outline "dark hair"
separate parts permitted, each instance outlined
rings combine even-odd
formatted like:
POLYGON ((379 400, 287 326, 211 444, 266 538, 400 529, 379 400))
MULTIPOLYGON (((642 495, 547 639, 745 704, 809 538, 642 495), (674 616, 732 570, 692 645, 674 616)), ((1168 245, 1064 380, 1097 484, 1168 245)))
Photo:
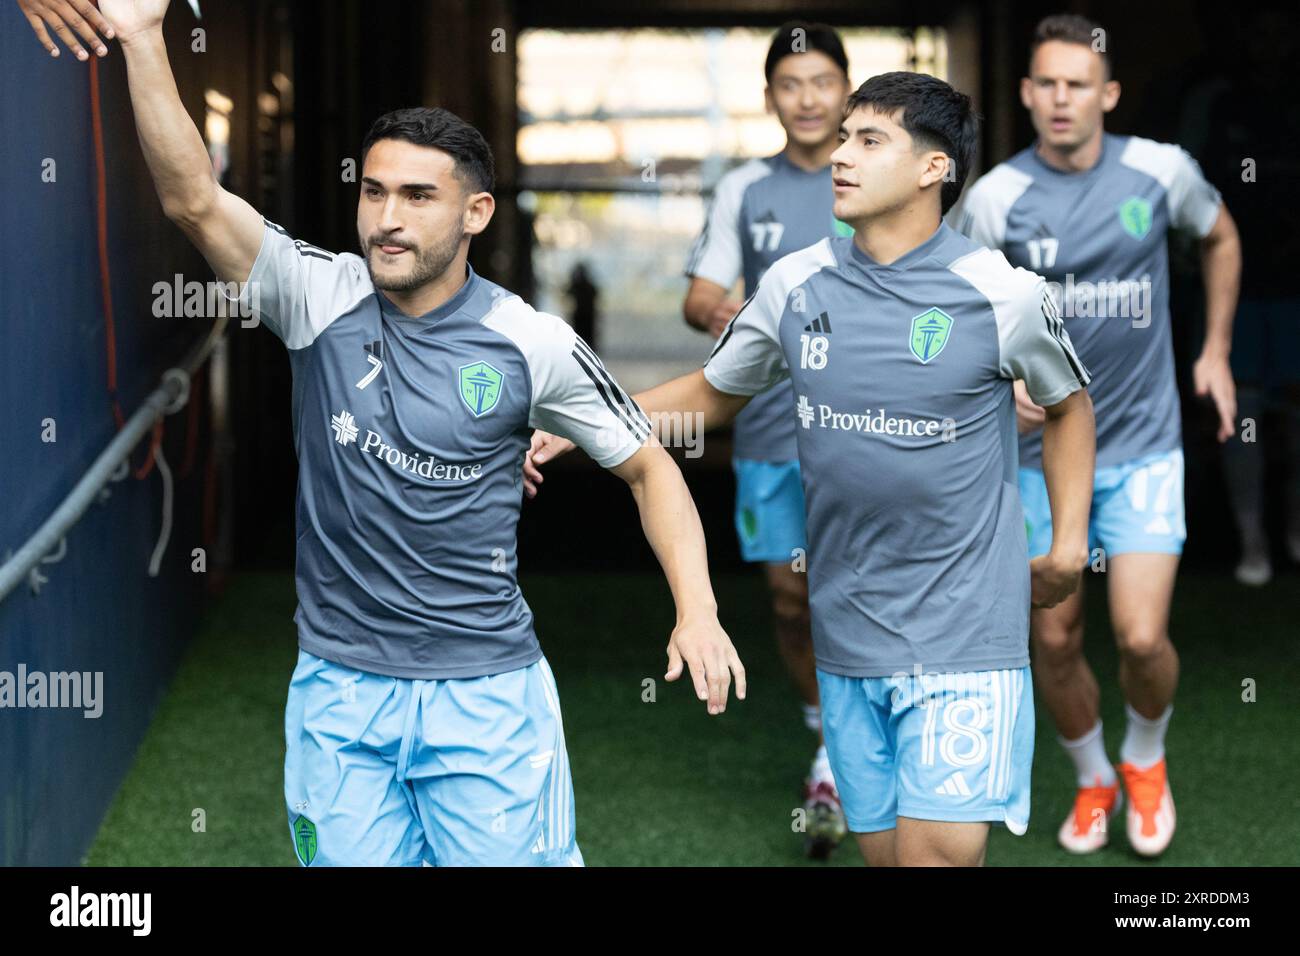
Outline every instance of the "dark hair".
POLYGON ((1113 63, 1107 48, 1107 31, 1095 22, 1076 14, 1054 14, 1041 19, 1035 29, 1029 52, 1030 67, 1036 50, 1045 43, 1055 41, 1084 45, 1100 56, 1102 60, 1104 75, 1107 80, 1111 79, 1113 63))
POLYGON ((770 83, 774 71, 779 61, 789 55, 816 50, 826 55, 838 65, 847 77, 848 73, 848 60, 840 37, 833 28, 824 24, 801 21, 788 21, 779 27, 773 37, 764 64, 765 79, 770 83))
POLYGON ((952 179, 945 178, 941 188, 941 212, 946 213, 959 197, 974 162, 979 130, 979 119, 968 96, 957 91, 949 84, 930 75, 907 72, 890 72, 870 78, 847 98, 845 116, 862 107, 891 115, 900 110, 902 115, 895 120, 909 133, 916 148, 941 150, 948 156, 954 172, 952 179))
POLYGON ((474 192, 492 192, 494 185, 494 160, 488 143, 477 129, 446 109, 418 107, 395 110, 381 116, 373 123, 362 144, 362 162, 375 141, 383 139, 396 139, 441 150, 453 158, 456 177, 474 192))

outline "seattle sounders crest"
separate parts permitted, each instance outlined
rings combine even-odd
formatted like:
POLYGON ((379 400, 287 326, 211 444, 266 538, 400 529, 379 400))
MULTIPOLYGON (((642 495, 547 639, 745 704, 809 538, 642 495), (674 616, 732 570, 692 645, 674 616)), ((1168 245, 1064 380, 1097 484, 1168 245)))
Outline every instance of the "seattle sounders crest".
POLYGON ((318 847, 316 826, 309 818, 300 815, 294 821, 292 827, 294 839, 295 851, 304 866, 309 866, 316 856, 318 847))
POLYGON ((912 352, 924 365, 941 352, 947 343, 954 320, 940 309, 933 307, 912 318, 909 345, 912 352))
POLYGON ((1152 227, 1152 207, 1150 202, 1140 197, 1131 197, 1118 206, 1118 213, 1123 230, 1134 238, 1140 240, 1146 237, 1152 227))
POLYGON ((501 392, 503 380, 503 374, 488 363, 482 361, 460 367, 458 388, 461 399, 475 417, 480 417, 490 412, 497 406, 501 392))

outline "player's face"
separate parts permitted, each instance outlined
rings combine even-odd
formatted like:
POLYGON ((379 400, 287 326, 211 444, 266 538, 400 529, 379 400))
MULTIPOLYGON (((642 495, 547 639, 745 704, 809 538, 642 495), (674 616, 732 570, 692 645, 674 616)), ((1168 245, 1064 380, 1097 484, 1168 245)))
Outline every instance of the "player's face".
POLYGON ((1083 44, 1049 40, 1034 52, 1029 75, 1021 80, 1021 102, 1030 112, 1032 123, 1041 141, 1053 148, 1069 152, 1079 148, 1101 134, 1104 114, 1114 108, 1119 98, 1119 83, 1105 80, 1105 68, 1101 56, 1083 44))
POLYGON ((880 113, 869 107, 861 107, 844 117, 839 130, 840 145, 831 156, 834 197, 833 212, 836 218, 855 226, 901 209, 920 200, 924 188, 941 183, 948 159, 942 151, 916 149, 911 135, 896 121, 902 118, 901 111, 894 114, 880 113))
POLYGON ((414 290, 443 275, 457 256, 468 234, 479 232, 486 223, 479 208, 486 193, 470 194, 467 186, 456 177, 453 157, 440 150, 390 138, 374 143, 365 158, 357 216, 359 243, 375 286, 382 290, 404 292, 414 290))
POLYGON ((819 50, 784 56, 774 68, 770 84, 765 93, 768 109, 776 114, 789 139, 803 146, 813 147, 830 141, 835 137, 848 91, 848 79, 835 61, 819 50))

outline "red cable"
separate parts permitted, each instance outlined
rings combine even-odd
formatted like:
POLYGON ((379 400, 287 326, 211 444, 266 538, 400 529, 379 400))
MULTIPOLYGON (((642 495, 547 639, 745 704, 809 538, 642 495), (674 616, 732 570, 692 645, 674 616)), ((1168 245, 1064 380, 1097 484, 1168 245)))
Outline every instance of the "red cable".
POLYGON ((163 419, 160 417, 155 421, 148 453, 146 460, 134 473, 134 477, 139 480, 146 478, 153 468, 155 463, 155 454, 161 443, 163 432, 163 419))
MULTIPOLYGON (((96 180, 96 226, 101 292, 104 311, 108 394, 116 427, 120 432, 125 422, 117 394, 116 343, 108 249, 107 226, 106 166, 103 136, 98 69, 98 60, 92 56, 89 63, 90 94, 96 180)), ((161 441, 162 419, 155 424, 153 439, 149 448, 147 459, 135 473, 137 480, 148 476, 153 466, 154 453, 161 441)))
POLYGON ((104 149, 97 58, 91 57, 89 65, 90 98, 96 179, 96 224, 100 280, 105 322, 108 391, 115 422, 119 431, 123 427, 124 419, 117 397, 116 351, 115 328, 108 253, 105 154, 104 149))

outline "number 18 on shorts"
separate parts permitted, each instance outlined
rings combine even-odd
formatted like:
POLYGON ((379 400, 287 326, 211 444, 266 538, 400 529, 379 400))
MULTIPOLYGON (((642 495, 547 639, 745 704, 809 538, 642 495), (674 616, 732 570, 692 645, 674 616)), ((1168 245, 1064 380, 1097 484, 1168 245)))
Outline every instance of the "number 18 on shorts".
POLYGON ((1032 686, 1029 667, 1010 669, 868 678, 848 677, 817 670, 822 706, 823 729, 832 770, 851 831, 874 832, 895 827, 897 817, 956 822, 986 821, 1004 823, 1013 834, 1022 835, 1028 826, 1034 721, 1032 686))

